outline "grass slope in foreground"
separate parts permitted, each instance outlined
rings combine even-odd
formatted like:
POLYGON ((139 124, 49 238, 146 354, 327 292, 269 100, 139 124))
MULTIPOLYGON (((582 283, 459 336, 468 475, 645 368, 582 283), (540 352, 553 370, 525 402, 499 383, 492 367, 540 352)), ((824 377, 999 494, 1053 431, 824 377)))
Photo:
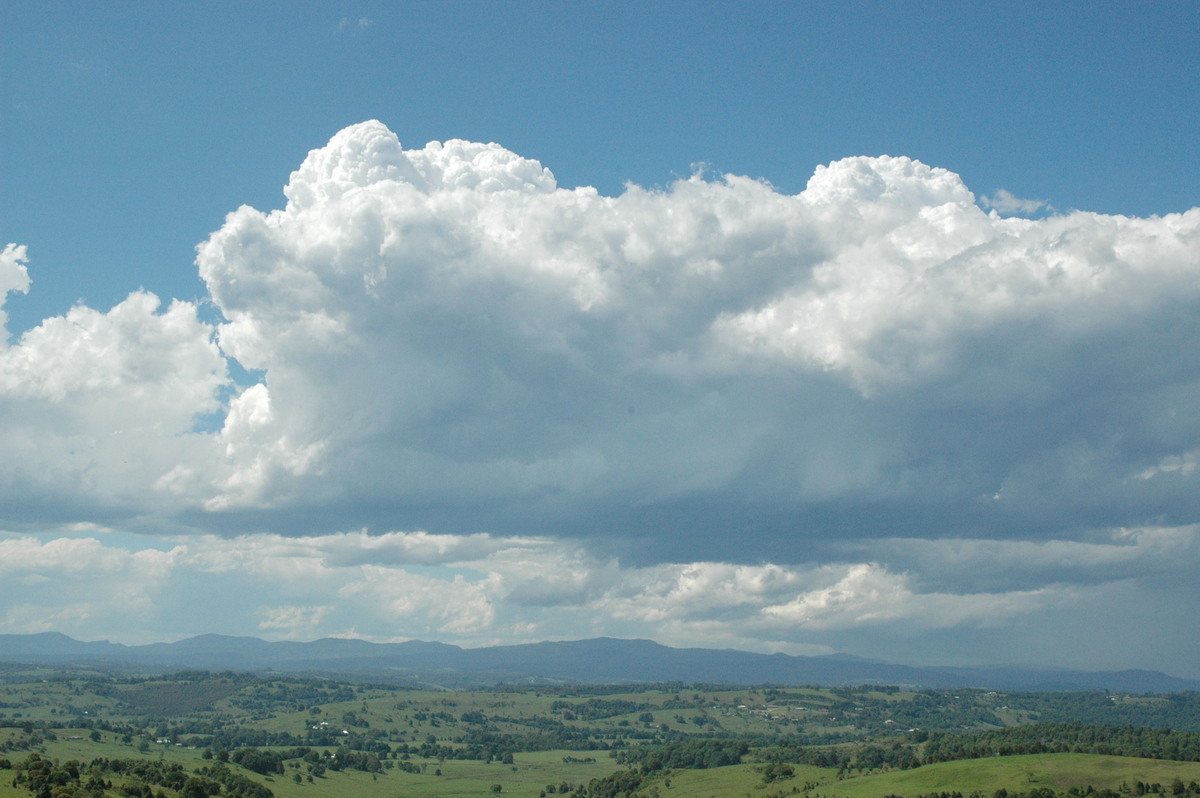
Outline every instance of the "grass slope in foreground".
POLYGON ((944 793, 978 794, 991 798, 1001 789, 1010 795, 1027 794, 1038 788, 1048 788, 1059 794, 1086 793, 1088 787, 1098 790, 1110 790, 1119 795, 1172 795, 1172 784, 1200 783, 1200 763, 1180 762, 1087 754, 1038 754, 938 763, 913 769, 842 777, 833 769, 797 765, 792 776, 764 783, 761 765, 745 764, 705 770, 676 771, 645 786, 646 795, 655 790, 663 798, 706 798, 710 796, 750 796, 754 798, 781 795, 796 795, 826 798, 881 798, 885 796, 920 796, 944 793))

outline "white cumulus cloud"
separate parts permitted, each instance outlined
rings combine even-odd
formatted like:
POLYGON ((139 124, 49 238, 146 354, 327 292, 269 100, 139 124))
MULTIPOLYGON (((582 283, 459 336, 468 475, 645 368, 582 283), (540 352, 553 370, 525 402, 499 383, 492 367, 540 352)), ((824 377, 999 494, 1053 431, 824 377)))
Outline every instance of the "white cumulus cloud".
POLYGON ((8 243, 0 253, 0 345, 7 341, 7 314, 2 310, 9 292, 27 292, 30 282, 27 267, 27 247, 8 243))
MULTIPOLYGON (((150 486, 181 468, 201 469, 214 465, 212 441, 194 430, 199 418, 221 410, 220 392, 229 382, 227 361, 214 340, 214 329, 199 319, 194 304, 174 300, 164 310, 156 296, 139 290, 105 313, 80 305, 27 331, 16 342, 0 343, 0 438, 5 442, 0 463, 0 486, 10 506, 25 506, 53 517, 60 510, 80 513, 70 520, 90 521, 87 511, 67 509, 97 505, 136 514, 179 505, 158 495, 150 486)), ((24 247, 9 247, 7 264, 19 266, 24 277, 24 247)), ((27 287, 27 278, 8 284, 27 287)))
MULTIPOLYGON (((95 578, 130 607, 155 606, 164 630, 204 599, 247 634, 447 637, 466 642, 612 634, 795 651, 834 649, 868 630, 1007 645, 1000 630, 1067 617, 1102 627, 1083 607, 1135 607, 1122 591, 1149 590, 1148 573, 1194 559, 1200 502, 1195 465, 1200 441, 1200 209, 1143 218, 1074 212, 1029 219, 1009 215, 1040 210, 1004 192, 979 200, 957 174, 904 157, 852 157, 817 167, 805 190, 791 196, 750 177, 693 175, 658 191, 632 186, 617 196, 560 187, 547 166, 495 144, 452 140, 406 149, 386 125, 370 121, 344 129, 298 164, 275 211, 239 207, 196 250, 211 309, 138 291, 108 310, 77 305, 0 346, 0 521, 11 530, 152 531, 168 543, 131 554, 105 543, 13 543, 36 567, 14 570, 12 585, 95 578), (142 587, 122 583, 113 565, 131 556, 153 577, 142 587), (94 570, 77 574, 54 562, 68 552, 94 570)), ((131 618, 99 593, 73 604, 33 590, 5 603, 11 628, 36 629, 45 617, 69 631, 107 611, 131 618)), ((0 254, 0 299, 31 288, 27 248, 10 243, 0 254)))
MULTIPOLYGON (((660 192, 631 186, 617 198, 558 186, 545 166, 495 145, 453 141, 407 150, 385 125, 371 121, 342 130, 291 174, 282 210, 238 209, 198 250, 199 269, 225 319, 218 332, 223 351, 267 377, 234 404, 221 436, 228 470, 208 501, 210 509, 317 504, 347 513, 352 524, 396 523, 462 534, 494 529, 568 534, 647 533, 649 517, 666 519, 672 536, 712 540, 750 507, 769 524, 788 517, 818 534, 825 518, 883 502, 899 509, 899 524, 938 505, 974 526, 999 527, 1022 505, 1068 513, 1116 504, 1114 523, 1140 523, 1162 489, 1129 479, 1200 446, 1200 416, 1184 410, 1196 375, 1186 354, 1200 352, 1197 325, 1200 211, 1142 219, 1078 213, 1033 220, 987 215, 956 174, 903 157, 856 157, 818 167, 804 192, 791 197, 747 177, 687 178, 660 192)), ((1200 511, 1181 485, 1172 502, 1200 511)))

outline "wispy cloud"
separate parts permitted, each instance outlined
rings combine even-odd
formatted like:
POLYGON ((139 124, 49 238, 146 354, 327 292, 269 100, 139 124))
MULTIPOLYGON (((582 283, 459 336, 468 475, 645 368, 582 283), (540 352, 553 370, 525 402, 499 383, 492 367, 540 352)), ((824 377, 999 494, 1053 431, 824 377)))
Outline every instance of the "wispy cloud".
POLYGON ((1024 199, 1016 196, 1001 187, 990 196, 980 196, 980 203, 984 208, 993 209, 1003 215, 1016 215, 1029 216, 1044 212, 1055 212, 1056 210, 1048 201, 1039 199, 1024 199))
POLYGON ((339 35, 357 36, 365 32, 374 25, 374 21, 366 17, 360 17, 356 19, 344 18, 339 20, 336 30, 339 35))

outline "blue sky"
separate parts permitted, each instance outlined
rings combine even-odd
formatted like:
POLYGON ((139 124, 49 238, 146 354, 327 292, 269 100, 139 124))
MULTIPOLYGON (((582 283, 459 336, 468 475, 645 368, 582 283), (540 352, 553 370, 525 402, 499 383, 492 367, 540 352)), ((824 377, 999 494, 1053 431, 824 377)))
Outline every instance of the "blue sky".
POLYGON ((802 190, 815 165, 851 155, 905 155, 958 172, 978 195, 1001 189, 1068 209, 1142 215, 1183 210, 1195 204, 1199 174, 1196 13, 1194 3, 965 5, 949 3, 561 3, 222 3, 177 5, 118 3, 5 4, 3 70, 3 217, 10 239, 34 242, 39 289, 10 301, 11 329, 21 330, 81 299, 109 306, 140 285, 165 297, 196 298, 204 293, 191 266, 194 246, 239 204, 276 208, 282 184, 304 155, 346 125, 377 117, 408 145, 453 138, 496 142, 550 166, 563 186, 592 185, 611 195, 628 182, 657 187, 690 173, 694 164, 768 180, 787 193, 802 190))
POLYGON ((214 631, 275 637, 435 638, 470 645, 604 634, 798 653, 840 651, 919 662, 1034 661, 1082 667, 1152 667, 1196 677, 1197 642, 1185 633, 1200 597, 1190 578, 1200 547, 1194 468, 1200 453, 1197 213, 1200 13, 1192 3, 1147 4, 415 3, 6 4, 0 8, 0 218, 1 341, 0 536, 9 587, 0 592, 0 629, 146 642, 214 631))

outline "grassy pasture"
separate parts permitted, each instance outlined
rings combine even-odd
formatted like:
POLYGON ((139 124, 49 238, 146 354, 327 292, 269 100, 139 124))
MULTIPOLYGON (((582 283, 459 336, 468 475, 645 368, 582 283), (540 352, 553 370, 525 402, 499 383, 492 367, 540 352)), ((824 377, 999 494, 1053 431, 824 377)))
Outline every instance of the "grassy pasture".
POLYGON ((1001 788, 1014 792, 1026 792, 1037 787, 1049 787, 1061 792, 1075 787, 1119 790, 1140 781, 1147 783, 1157 782, 1167 788, 1176 777, 1183 782, 1200 781, 1200 763, 1170 761, 1082 754, 1043 754, 936 763, 915 769, 837 778, 836 771, 815 767, 795 766, 795 776, 763 785, 760 766, 747 764, 702 770, 674 771, 667 780, 657 779, 655 784, 663 798, 701 798, 731 796, 769 796, 779 793, 790 794, 794 786, 803 794, 827 798, 881 798, 889 795, 914 796, 945 791, 967 794, 976 791, 989 796, 1001 788))
MULTIPOLYGON (((89 739, 90 729, 54 729, 54 739, 47 738, 31 748, 11 751, 2 756, 14 762, 24 759, 29 753, 35 752, 47 758, 61 761, 74 760, 85 763, 97 758, 121 759, 159 759, 191 767, 202 763, 202 751, 191 747, 152 743, 145 752, 137 749, 137 742, 123 743, 115 733, 101 732, 99 741, 89 739)), ((0 742, 23 738, 17 729, 0 729, 0 742)), ((4 781, 0 771, 0 784, 4 781)))
POLYGON ((327 772, 310 783, 303 780, 297 784, 290 775, 269 777, 251 775, 255 780, 266 785, 280 798, 364 798, 402 795, 425 796, 477 796, 492 795, 491 785, 500 784, 504 795, 538 796, 547 785, 567 782, 576 786, 606 775, 618 768, 608 756, 594 756, 596 762, 564 762, 564 757, 585 758, 577 751, 546 751, 516 754, 512 765, 466 760, 440 761, 415 757, 409 761, 424 766, 423 772, 415 774, 395 769, 372 775, 356 771, 327 772))
POLYGON ((1049 787, 1060 791, 1075 787, 1091 786, 1116 790, 1124 784, 1131 785, 1138 780, 1169 785, 1175 777, 1185 782, 1200 779, 1200 763, 1167 761, 1097 755, 1064 753, 1016 756, 938 763, 907 771, 901 771, 850 778, 829 785, 820 792, 842 798, 876 798, 886 794, 914 795, 939 791, 959 791, 965 794, 975 790, 989 794, 1002 787, 1010 791, 1026 792, 1036 787, 1049 787))

